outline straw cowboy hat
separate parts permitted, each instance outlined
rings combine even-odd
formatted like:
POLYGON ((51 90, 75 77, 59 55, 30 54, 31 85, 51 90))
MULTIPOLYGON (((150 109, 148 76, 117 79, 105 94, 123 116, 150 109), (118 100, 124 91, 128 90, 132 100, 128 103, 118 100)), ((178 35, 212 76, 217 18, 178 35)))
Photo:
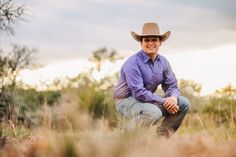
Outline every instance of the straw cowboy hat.
POLYGON ((134 39, 139 42, 141 42, 142 38, 142 37, 149 36, 155 36, 159 37, 161 42, 163 42, 168 39, 170 35, 170 31, 168 31, 161 35, 160 32, 160 30, 158 24, 154 23, 146 23, 143 25, 142 32, 141 34, 134 33, 136 32, 131 31, 131 34, 134 39))

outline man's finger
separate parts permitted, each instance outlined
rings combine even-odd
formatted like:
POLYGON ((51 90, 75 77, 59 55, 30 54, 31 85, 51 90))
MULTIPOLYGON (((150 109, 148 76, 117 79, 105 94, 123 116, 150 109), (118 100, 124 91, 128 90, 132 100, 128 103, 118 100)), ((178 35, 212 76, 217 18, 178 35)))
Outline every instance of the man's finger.
POLYGON ((174 113, 177 113, 179 111, 177 110, 179 109, 175 108, 173 109, 174 113))
POLYGON ((168 102, 167 100, 164 104, 165 109, 166 108, 170 106, 169 100, 168 102))
POLYGON ((169 110, 173 109, 174 105, 175 104, 170 103, 168 107, 166 108, 169 110))
POLYGON ((171 109, 171 110, 175 108, 176 108, 176 106, 173 102, 170 109, 171 109))
POLYGON ((165 102, 164 106, 165 108, 169 108, 171 105, 171 103, 167 101, 168 102, 165 102))
POLYGON ((170 110, 169 113, 174 114, 177 112, 174 110, 170 110))

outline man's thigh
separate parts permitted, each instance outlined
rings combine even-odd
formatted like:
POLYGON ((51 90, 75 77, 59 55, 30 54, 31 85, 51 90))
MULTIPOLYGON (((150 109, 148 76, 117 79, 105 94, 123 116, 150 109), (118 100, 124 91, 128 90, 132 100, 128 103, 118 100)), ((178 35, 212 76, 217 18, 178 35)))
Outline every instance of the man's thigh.
POLYGON ((139 115, 143 115, 147 117, 158 119, 160 119, 162 115, 162 113, 159 107, 153 104, 149 103, 144 103, 140 102, 132 97, 129 97, 121 101, 117 104, 116 103, 117 110, 120 114, 126 118, 131 118, 139 115))

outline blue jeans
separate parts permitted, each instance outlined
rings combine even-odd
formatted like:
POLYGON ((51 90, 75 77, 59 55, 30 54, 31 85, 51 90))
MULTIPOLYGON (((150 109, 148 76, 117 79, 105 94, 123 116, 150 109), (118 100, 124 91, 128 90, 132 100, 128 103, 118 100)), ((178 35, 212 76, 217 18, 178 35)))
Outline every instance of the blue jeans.
POLYGON ((116 108, 119 114, 126 119, 130 120, 129 121, 126 127, 129 129, 129 128, 133 128, 137 126, 138 125, 145 126, 149 126, 155 124, 164 116, 164 118, 160 126, 157 131, 159 135, 169 136, 178 129, 184 118, 189 109, 190 103, 188 99, 184 97, 180 96, 179 96, 177 101, 178 107, 179 105, 179 110, 176 114, 172 114, 168 113, 166 109, 161 105, 156 105, 149 103, 144 103, 140 102, 134 98, 130 97, 116 101, 116 108))

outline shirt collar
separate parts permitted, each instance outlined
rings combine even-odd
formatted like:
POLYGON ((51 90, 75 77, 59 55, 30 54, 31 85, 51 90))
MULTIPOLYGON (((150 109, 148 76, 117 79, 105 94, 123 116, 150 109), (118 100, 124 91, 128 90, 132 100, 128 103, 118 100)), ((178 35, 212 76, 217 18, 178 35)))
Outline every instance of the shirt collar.
MULTIPOLYGON (((152 59, 142 50, 141 51, 141 56, 142 56, 145 63, 146 63, 150 60, 152 59)), ((158 60, 159 59, 159 55, 158 54, 155 60, 158 60)))

